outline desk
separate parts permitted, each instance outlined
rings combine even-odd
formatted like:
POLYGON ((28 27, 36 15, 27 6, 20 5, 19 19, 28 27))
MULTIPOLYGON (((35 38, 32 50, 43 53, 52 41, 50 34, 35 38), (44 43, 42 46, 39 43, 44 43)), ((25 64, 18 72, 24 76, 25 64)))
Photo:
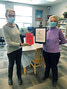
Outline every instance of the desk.
POLYGON ((38 48, 42 48, 43 46, 43 44, 34 43, 33 45, 29 46, 23 46, 22 49, 22 59, 21 57, 22 61, 21 60, 24 70, 24 74, 26 74, 26 67, 30 64, 33 59, 34 61, 35 54, 35 50, 38 48))

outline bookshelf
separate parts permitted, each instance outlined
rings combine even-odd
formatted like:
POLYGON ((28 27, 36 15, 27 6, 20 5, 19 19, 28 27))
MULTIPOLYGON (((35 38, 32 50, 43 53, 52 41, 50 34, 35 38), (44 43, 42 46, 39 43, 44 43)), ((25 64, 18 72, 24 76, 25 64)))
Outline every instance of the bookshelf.
POLYGON ((66 29, 64 30, 66 30, 65 35, 66 40, 67 38, 67 23, 66 25, 66 29))
POLYGON ((67 39, 67 19, 65 18, 63 19, 61 19, 58 21, 59 29, 61 29, 66 39, 67 39))

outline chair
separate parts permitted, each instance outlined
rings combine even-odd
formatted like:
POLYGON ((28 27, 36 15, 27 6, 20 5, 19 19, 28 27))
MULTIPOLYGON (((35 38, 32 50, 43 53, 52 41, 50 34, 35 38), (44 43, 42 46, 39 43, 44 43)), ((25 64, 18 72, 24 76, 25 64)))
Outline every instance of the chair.
POLYGON ((5 42, 4 37, 0 37, 0 42, 3 44, 1 45, 5 45, 5 42))
POLYGON ((43 54, 43 49, 41 48, 37 48, 35 54, 35 59, 31 61, 33 62, 30 63, 30 67, 31 65, 34 69, 34 73, 36 76, 36 68, 43 65, 45 68, 45 64, 43 54))

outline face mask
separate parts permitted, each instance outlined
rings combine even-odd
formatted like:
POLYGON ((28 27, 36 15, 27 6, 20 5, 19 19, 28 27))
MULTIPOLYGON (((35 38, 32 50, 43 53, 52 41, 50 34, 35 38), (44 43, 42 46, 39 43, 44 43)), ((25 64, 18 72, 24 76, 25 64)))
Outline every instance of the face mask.
POLYGON ((50 22, 50 27, 56 27, 56 22, 50 22))
POLYGON ((8 22, 11 24, 14 23, 15 19, 14 17, 10 17, 12 18, 8 18, 8 22))

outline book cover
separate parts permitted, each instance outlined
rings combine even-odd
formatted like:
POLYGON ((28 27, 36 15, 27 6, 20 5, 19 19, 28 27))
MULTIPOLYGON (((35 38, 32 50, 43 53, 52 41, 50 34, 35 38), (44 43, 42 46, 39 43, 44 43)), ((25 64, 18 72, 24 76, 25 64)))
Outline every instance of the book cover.
POLYGON ((30 45, 34 44, 34 36, 30 33, 26 33, 26 43, 29 43, 30 45))

